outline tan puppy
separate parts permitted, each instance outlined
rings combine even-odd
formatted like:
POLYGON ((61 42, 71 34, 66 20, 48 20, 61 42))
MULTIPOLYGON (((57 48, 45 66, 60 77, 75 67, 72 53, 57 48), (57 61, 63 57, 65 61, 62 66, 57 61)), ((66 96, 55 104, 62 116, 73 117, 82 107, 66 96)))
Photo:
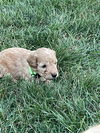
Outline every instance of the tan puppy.
POLYGON ((2 78, 4 75, 9 74, 14 78, 12 79, 18 79, 22 78, 27 80, 31 78, 32 77, 29 71, 29 67, 30 67, 35 71, 42 77, 46 80, 51 80, 57 77, 58 76, 57 63, 56 55, 55 51, 48 48, 40 48, 34 51, 32 51, 22 48, 10 48, 0 52, 0 77, 2 78))
POLYGON ((97 126, 94 126, 90 128, 84 132, 82 133, 100 133, 100 125, 95 125, 97 126))

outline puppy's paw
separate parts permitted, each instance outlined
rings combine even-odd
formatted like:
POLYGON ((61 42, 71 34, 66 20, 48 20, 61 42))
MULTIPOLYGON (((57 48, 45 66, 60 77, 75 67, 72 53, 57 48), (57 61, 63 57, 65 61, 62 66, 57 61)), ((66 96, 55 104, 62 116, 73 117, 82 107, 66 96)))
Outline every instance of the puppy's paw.
POLYGON ((51 82, 51 80, 46 80, 45 83, 50 84, 51 82))
POLYGON ((0 74, 0 78, 4 77, 3 76, 3 74, 0 74))

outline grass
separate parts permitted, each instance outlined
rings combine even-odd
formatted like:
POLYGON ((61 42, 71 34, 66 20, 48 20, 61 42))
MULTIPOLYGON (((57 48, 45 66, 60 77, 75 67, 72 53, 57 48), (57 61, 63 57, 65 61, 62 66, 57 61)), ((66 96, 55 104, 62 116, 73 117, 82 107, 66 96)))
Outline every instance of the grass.
POLYGON ((36 49, 40 47, 49 47, 54 49, 57 53, 58 62, 60 77, 55 81, 54 81, 49 85, 42 83, 39 84, 33 81, 32 83, 28 83, 24 81, 20 81, 17 83, 13 83, 9 77, 6 77, 0 80, 0 133, 80 133, 88 127, 88 126, 100 123, 100 4, 99 0, 35 0, 0 0, 0 51, 7 48, 12 47, 23 47, 31 50, 36 49))

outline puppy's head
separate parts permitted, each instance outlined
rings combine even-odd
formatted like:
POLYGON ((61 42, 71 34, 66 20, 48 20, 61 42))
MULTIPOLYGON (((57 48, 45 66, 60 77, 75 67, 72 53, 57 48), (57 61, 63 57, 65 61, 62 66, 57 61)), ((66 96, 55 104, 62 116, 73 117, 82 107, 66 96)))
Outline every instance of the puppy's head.
POLYGON ((47 80, 56 79, 54 78, 58 77, 57 62, 56 55, 55 51, 48 48, 40 48, 36 50, 37 51, 32 52, 29 58, 28 57, 28 62, 31 67, 33 67, 33 69, 35 69, 39 75, 47 80))

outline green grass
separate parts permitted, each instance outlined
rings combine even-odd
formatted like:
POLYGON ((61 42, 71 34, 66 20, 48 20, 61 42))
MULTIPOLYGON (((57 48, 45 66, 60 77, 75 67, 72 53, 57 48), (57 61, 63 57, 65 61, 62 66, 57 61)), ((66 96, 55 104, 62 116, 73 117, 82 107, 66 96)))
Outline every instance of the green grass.
POLYGON ((40 47, 49 47, 54 49, 57 53, 58 62, 59 70, 60 75, 58 79, 54 81, 49 85, 42 83, 39 84, 33 81, 32 83, 28 83, 24 81, 20 81, 17 83, 13 83, 9 77, 6 77, 0 80, 0 133, 79 133, 86 129, 89 126, 100 122, 100 4, 99 0, 17 0, 0 0, 0 51, 7 48, 12 47, 23 47, 31 50, 36 49, 40 47))

